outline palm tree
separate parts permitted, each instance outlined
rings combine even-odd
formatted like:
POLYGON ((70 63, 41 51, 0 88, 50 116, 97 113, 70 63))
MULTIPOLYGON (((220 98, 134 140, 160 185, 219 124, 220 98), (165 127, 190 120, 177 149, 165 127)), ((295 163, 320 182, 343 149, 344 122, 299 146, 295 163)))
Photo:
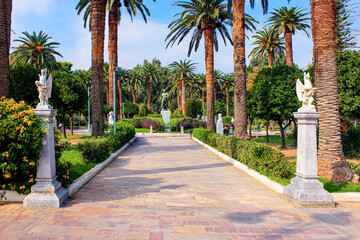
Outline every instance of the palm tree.
POLYGON ((202 104, 205 104, 205 100, 206 88, 206 75, 204 74, 198 74, 196 78, 197 78, 198 86, 199 84, 199 89, 201 92, 202 100, 202 104))
POLYGON ((214 85, 214 101, 217 101, 217 92, 222 92, 223 90, 223 79, 224 73, 221 71, 217 69, 215 69, 213 73, 214 85))
POLYGON ((131 88, 133 99, 133 103, 136 103, 136 94, 141 88, 143 78, 142 77, 140 70, 139 70, 135 68, 134 69, 129 71, 129 77, 127 83, 130 88, 131 88))
POLYGON ((185 59, 184 61, 180 60, 179 62, 174 62, 168 65, 171 70, 171 76, 174 80, 176 79, 180 79, 181 83, 181 90, 182 94, 181 99, 181 107, 183 115, 186 116, 186 81, 191 77, 192 77, 196 68, 194 63, 191 62, 191 60, 187 60, 185 59))
MULTIPOLYGON (((110 107, 113 108, 113 82, 114 70, 118 65, 118 53, 117 49, 118 43, 118 24, 120 24, 121 16, 121 7, 124 6, 130 17, 133 22, 133 16, 137 16, 137 9, 141 14, 145 22, 147 22, 146 16, 150 16, 150 13, 146 6, 143 4, 143 0, 107 0, 107 5, 106 7, 109 11, 109 22, 108 20, 109 28, 109 42, 108 46, 109 56, 109 84, 108 93, 109 97, 110 107)), ((84 19, 84 26, 85 28, 89 16, 91 16, 91 9, 90 0, 80 0, 76 8, 79 15, 85 8, 84 19)))
POLYGON ((106 4, 105 0, 91 0, 91 23, 92 55, 92 114, 92 121, 93 125, 92 130, 92 136, 100 136, 104 133, 103 112, 103 76, 104 54, 105 23, 105 14, 106 4))
POLYGON ((0 1, 0 34, 0 60, 1 58, 0 65, 0 86, 1 84, 0 93, 0 98, 8 95, 8 77, 9 63, 9 59, 11 28, 11 20, 12 4, 12 0, 7 0, 3 1, 0 1))
MULTIPOLYGON (((247 138, 246 127, 247 123, 246 94, 246 76, 245 53, 245 19, 245 0, 228 0, 228 5, 233 7, 233 29, 234 51, 234 88, 235 120, 234 124, 235 130, 235 136, 245 139, 247 138)), ((267 12, 268 0, 261 0, 263 10, 263 14, 267 12)), ((250 5, 253 9, 255 0, 250 0, 250 5)))
POLYGON ((295 34, 297 30, 302 31, 306 33, 309 38, 310 36, 306 29, 310 29, 310 25, 305 22, 311 19, 307 17, 309 14, 308 12, 304 13, 305 9, 297 7, 293 7, 289 9, 286 7, 282 7, 279 9, 275 9, 275 12, 270 13, 272 16, 268 18, 267 23, 268 21, 271 27, 278 31, 279 34, 284 34, 285 38, 286 50, 286 62, 288 66, 293 67, 292 39, 292 35, 296 35, 295 34))
POLYGON ((273 68, 273 63, 274 55, 276 55, 280 57, 284 54, 285 47, 284 46, 284 38, 280 37, 279 36, 278 32, 271 28, 267 27, 262 30, 257 31, 255 35, 251 37, 257 39, 251 44, 254 45, 258 45, 250 52, 249 57, 252 56, 256 58, 259 57, 263 57, 266 55, 268 55, 269 68, 273 68))
POLYGON ((61 45, 57 42, 48 42, 51 38, 41 30, 37 35, 34 31, 32 35, 25 31, 21 33, 25 36, 18 39, 15 39, 14 42, 19 42, 22 44, 13 48, 14 50, 12 54, 14 57, 14 63, 19 64, 28 63, 34 65, 35 68, 38 69, 46 68, 50 70, 54 70, 58 68, 58 64, 56 60, 55 55, 62 57, 62 55, 55 50, 56 46, 61 45))
POLYGON ((230 89, 233 87, 234 83, 234 74, 232 73, 230 74, 225 74, 223 78, 223 81, 224 87, 226 90, 226 101, 227 111, 226 109, 227 116, 231 115, 229 113, 230 94, 230 89))
POLYGON ((228 39, 232 45, 232 39, 225 25, 231 25, 231 15, 227 5, 224 0, 190 0, 186 1, 179 1, 174 3, 173 6, 178 6, 185 9, 182 13, 176 14, 180 17, 169 25, 170 30, 171 30, 166 39, 168 41, 167 48, 169 45, 173 46, 176 42, 180 43, 190 31, 194 29, 189 45, 188 56, 190 56, 193 48, 197 51, 202 37, 204 34, 205 50, 206 75, 207 89, 207 128, 210 130, 215 131, 214 112, 214 84, 213 80, 214 58, 214 47, 217 52, 218 50, 218 43, 216 31, 218 31, 226 45, 226 39, 228 39))
MULTIPOLYGON (((123 68, 119 68, 117 75, 117 82, 119 97, 119 109, 121 109, 122 105, 122 83, 127 82, 129 78, 129 70, 127 70, 123 68)), ((121 115, 120 113, 120 117, 121 119, 121 115)))
POLYGON ((142 69, 141 67, 142 72, 145 77, 148 84, 148 100, 147 105, 150 110, 151 104, 151 90, 152 82, 157 81, 158 79, 158 75, 160 72, 160 64, 159 60, 155 59, 153 59, 151 63, 146 60, 144 60, 144 63, 142 69))
POLYGON ((337 64, 336 51, 335 32, 334 28, 335 24, 335 1, 329 1, 311 0, 311 9, 312 15, 311 17, 314 48, 315 84, 317 88, 316 96, 317 110, 322 113, 319 122, 319 136, 318 165, 318 171, 319 175, 333 181, 340 182, 347 182, 352 179, 353 173, 349 164, 346 160, 342 148, 341 139, 340 122, 338 92, 338 87, 337 64))

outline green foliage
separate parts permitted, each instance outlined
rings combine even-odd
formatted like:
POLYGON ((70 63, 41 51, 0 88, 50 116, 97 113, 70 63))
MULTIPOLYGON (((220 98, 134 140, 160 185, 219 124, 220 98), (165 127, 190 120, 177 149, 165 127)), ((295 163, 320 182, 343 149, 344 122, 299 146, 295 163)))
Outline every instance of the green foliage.
POLYGON ((180 130, 178 129, 178 125, 180 122, 185 120, 185 118, 171 118, 169 124, 170 131, 176 131, 180 130))
POLYGON ((35 69, 32 65, 28 64, 23 65, 10 66, 9 73, 9 98, 13 98, 16 101, 24 101, 28 104, 35 108, 37 103, 39 102, 38 97, 38 92, 34 82, 39 78, 38 75, 40 71, 35 69))
POLYGON ((218 115, 220 113, 223 115, 221 116, 226 116, 226 104, 224 102, 220 101, 215 101, 214 104, 214 109, 215 115, 218 115))
POLYGON ((282 153, 272 148, 266 144, 259 143, 252 141, 248 141, 233 137, 224 136, 202 128, 194 129, 193 136, 196 138, 213 147, 227 155, 243 163, 249 167, 273 179, 293 178, 295 171, 295 164, 285 160, 282 153))
POLYGON ((169 100, 169 105, 168 103, 169 107, 169 110, 173 113, 178 107, 177 99, 176 98, 174 99, 169 100))
POLYGON ((130 115, 135 115, 139 114, 139 105, 129 101, 125 101, 125 104, 124 108, 125 114, 130 115))
POLYGON ((1 98, 0 101, 0 189, 7 190, 12 190, 26 194, 30 192, 30 188, 33 183, 36 176, 36 164, 42 148, 42 140, 45 134, 41 121, 35 116, 30 106, 26 105, 23 101, 18 103, 11 99, 1 98))
POLYGON ((358 11, 354 10, 357 6, 351 6, 351 7, 348 5, 355 5, 353 4, 349 4, 350 0, 335 0, 335 10, 336 16, 335 14, 336 22, 335 30, 336 36, 336 40, 337 50, 340 51, 346 51, 355 47, 356 45, 356 41, 355 36, 352 35, 352 29, 351 27, 353 23, 353 19, 356 15, 358 11), (355 16, 351 16, 350 14, 354 14, 355 12, 355 16))
POLYGON ((94 138, 86 139, 83 141, 78 143, 77 146, 78 150, 81 151, 82 157, 88 161, 93 162, 100 162, 108 158, 111 147, 111 145, 107 138, 98 138, 92 137, 94 138))
POLYGON ((174 118, 170 119, 170 121, 169 125, 170 131, 180 131, 180 127, 183 126, 185 130, 186 129, 197 128, 202 127, 206 127, 206 122, 196 119, 185 117, 187 118, 174 118))
POLYGON ((150 111, 149 111, 148 107, 144 104, 140 104, 139 109, 139 111, 138 116, 140 117, 144 117, 148 115, 150 111))
POLYGON ((202 114, 202 104, 201 100, 193 98, 194 99, 188 99, 186 102, 186 113, 188 117, 193 118, 197 118, 197 116, 202 114))
POLYGON ((159 114, 153 113, 155 114, 149 114, 148 117, 153 118, 162 118, 162 116, 163 115, 159 114))
POLYGON ((324 189, 328 191, 333 193, 336 192, 340 193, 341 192, 360 192, 360 184, 354 183, 336 183, 320 177, 319 180, 320 181, 324 184, 324 189))
POLYGON ((339 97, 340 111, 342 115, 348 117, 352 119, 360 119, 360 56, 360 52, 356 51, 348 51, 346 52, 339 52, 337 55, 338 78, 339 92, 339 97))
POLYGON ((176 109, 171 116, 171 118, 180 118, 184 117, 184 116, 181 109, 176 109))
POLYGON ((109 113, 111 110, 109 106, 108 105, 104 105, 103 111, 105 115, 106 113, 106 115, 109 114, 109 113))
MULTIPOLYGON (((135 129, 133 125, 132 124, 121 121, 117 121, 116 124, 116 129, 117 133, 116 134, 120 133, 124 133, 124 137, 125 143, 129 142, 131 139, 135 137, 135 129)), ((112 136, 113 136, 113 129, 112 127, 109 134, 112 136)))
POLYGON ((224 116, 222 117, 223 121, 223 124, 226 125, 232 125, 231 120, 233 117, 231 116, 224 116))
POLYGON ((345 154, 347 158, 358 158, 360 155, 360 126, 351 126, 348 130, 348 131, 342 133, 342 143, 344 154, 345 154))

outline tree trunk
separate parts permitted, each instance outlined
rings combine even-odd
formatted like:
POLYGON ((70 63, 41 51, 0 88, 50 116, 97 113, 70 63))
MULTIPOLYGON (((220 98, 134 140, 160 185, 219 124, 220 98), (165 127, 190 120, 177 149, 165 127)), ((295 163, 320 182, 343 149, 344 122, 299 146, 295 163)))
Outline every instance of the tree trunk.
POLYGON ((251 136, 252 132, 251 130, 253 129, 251 129, 253 120, 253 117, 252 119, 249 115, 248 118, 249 129, 248 133, 249 131, 248 135, 251 140, 251 136))
POLYGON ((180 86, 178 98, 178 103, 179 109, 182 109, 182 91, 180 86))
POLYGON ((268 63, 270 68, 273 68, 273 63, 274 53, 269 51, 267 52, 268 54, 268 62, 270 63, 268 63))
POLYGON ((205 104, 205 91, 202 91, 202 104, 205 104))
POLYGON ((204 29, 205 49, 205 56, 206 72, 206 76, 207 98, 207 129, 213 131, 215 131, 214 112, 214 84, 213 80, 214 60, 214 33, 215 29, 212 27, 208 27, 204 29))
POLYGON ((316 93, 317 105, 317 109, 321 114, 319 121, 319 139, 318 162, 318 175, 337 182, 347 182, 351 180, 353 175, 350 165, 346 160, 342 149, 340 125, 339 103, 338 96, 338 87, 337 64, 336 53, 335 30, 335 2, 332 0, 312 0, 311 2, 313 43, 314 49, 315 83, 317 89, 316 93))
POLYGON ((62 126, 63 136, 65 140, 67 138, 66 133, 66 128, 65 113, 65 109, 63 106, 62 111, 62 116, 63 114, 62 122, 62 126))
POLYGON ((286 55, 286 62, 288 66, 293 67, 293 61, 292 44, 292 33, 288 27, 285 27, 285 37, 286 55))
POLYGON ((109 104, 111 110, 114 110, 114 91, 113 86, 114 82, 112 82, 117 80, 115 79, 114 81, 114 68, 118 66, 118 51, 117 47, 118 43, 118 14, 119 0, 115 0, 109 12, 109 41, 108 45, 109 59, 109 68, 108 73, 109 71, 108 82, 108 106, 109 104))
POLYGON ((281 148, 286 148, 285 135, 284 131, 286 127, 284 128, 281 121, 278 121, 278 122, 280 129, 281 140, 282 140, 281 144, 281 148))
POLYGON ((8 82, 9 60, 10 43, 11 31, 11 20, 12 4, 12 0, 5 0, 0 2, 0 58, 1 59, 0 64, 0 98, 4 96, 7 97, 8 95, 8 82))
POLYGON ((194 95, 193 88, 191 88, 190 98, 193 99, 194 95))
POLYGON ((73 137, 73 115, 70 116, 69 114, 70 124, 70 128, 71 134, 73 137))
POLYGON ((148 109, 150 109, 151 101, 151 77, 148 76, 147 78, 148 84, 148 104, 147 102, 148 109))
POLYGON ((269 143, 269 132, 268 134, 269 125, 267 124, 265 124, 266 134, 266 143, 269 143))
POLYGON ((136 90, 134 85, 132 86, 133 100, 134 105, 136 102, 136 90))
POLYGON ((227 91, 226 94, 226 105, 227 109, 226 110, 227 116, 229 116, 229 96, 230 98, 229 94, 230 96, 229 89, 225 90, 227 91))
POLYGON ((234 52, 234 85, 235 117, 234 127, 235 129, 235 136, 244 139, 248 138, 247 137, 246 129, 247 119, 246 88, 246 77, 245 54, 245 27, 244 23, 245 17, 245 0, 233 0, 233 30, 234 52))
POLYGON ((181 105, 182 107, 182 112, 185 117, 186 115, 186 78, 182 78, 181 81, 182 97, 181 105))
POLYGON ((103 79, 104 49, 105 27, 105 0, 91 0, 91 7, 92 10, 91 15, 91 22, 92 56, 92 95, 93 99, 92 104, 92 136, 100 136, 104 133, 103 112, 103 79))
MULTIPOLYGON (((119 106, 120 112, 121 113, 123 109, 122 104, 122 82, 120 81, 118 81, 118 85, 119 99, 119 106)), ((124 115, 120 114, 120 119, 124 118, 123 117, 123 116, 124 115)))

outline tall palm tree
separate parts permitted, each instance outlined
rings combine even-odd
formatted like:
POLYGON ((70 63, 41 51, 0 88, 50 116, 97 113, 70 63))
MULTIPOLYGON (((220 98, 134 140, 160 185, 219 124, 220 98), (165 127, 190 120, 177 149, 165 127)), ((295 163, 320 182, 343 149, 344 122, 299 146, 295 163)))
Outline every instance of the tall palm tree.
POLYGON ((214 101, 217 101, 217 92, 221 92, 223 89, 223 81, 224 73, 221 71, 217 69, 215 69, 213 73, 214 85, 214 101))
POLYGON ((233 87, 234 83, 234 74, 232 73, 229 74, 225 74, 223 78, 223 81, 224 87, 226 90, 226 105, 227 109, 226 110, 227 116, 231 115, 229 114, 230 96, 230 89, 233 87))
POLYGON ((319 140, 318 163, 318 171, 319 175, 331 180, 338 182, 347 182, 352 179, 353 173, 349 164, 346 160, 342 148, 341 139, 340 122, 338 92, 337 60, 336 56, 335 28, 335 1, 311 0, 311 10, 312 14, 311 19, 314 48, 315 84, 317 88, 316 96, 317 110, 322 113, 319 122, 319 140))
POLYGON ((8 95, 8 77, 9 63, 9 59, 11 28, 11 20, 12 4, 12 0, 6 0, 4 1, 0 1, 0 34, 0 60, 1 58, 0 65, 0 97, 8 95))
POLYGON ((289 9, 286 7, 282 7, 279 9, 275 9, 275 12, 271 12, 272 17, 269 17, 267 21, 271 27, 277 30, 279 34, 284 34, 285 38, 286 52, 286 62, 288 66, 293 67, 292 39, 292 35, 296 35, 295 34, 297 30, 302 31, 306 33, 309 38, 310 36, 306 29, 310 29, 310 25, 306 23, 311 18, 307 17, 310 14, 307 12, 303 12, 306 10, 298 7, 293 7, 289 9))
POLYGON ((205 104, 206 87, 206 75, 204 74, 198 74, 196 78, 197 78, 198 86, 199 84, 199 89, 201 92, 202 100, 202 104, 205 104))
POLYGON ((284 46, 284 38, 279 36, 279 33, 273 29, 269 27, 267 27, 262 30, 257 31, 255 35, 252 36, 252 38, 257 39, 251 44, 254 45, 258 45, 250 52, 249 57, 252 56, 256 58, 259 57, 264 57, 266 54, 268 57, 269 67, 272 68, 273 66, 274 55, 276 55, 280 57, 284 54, 285 47, 284 46))
POLYGON ((168 41, 167 48, 169 45, 173 46, 176 42, 180 43, 190 31, 194 29, 189 45, 188 56, 190 56, 193 48, 197 51, 202 37, 204 34, 205 50, 206 80, 207 84, 207 128, 210 130, 215 131, 214 106, 214 84, 213 80, 214 60, 214 47, 217 52, 218 50, 218 43, 216 30, 218 32, 226 45, 226 39, 228 39, 232 45, 232 39, 225 25, 231 25, 231 15, 227 4, 224 4, 225 0, 189 0, 187 1, 179 1, 174 3, 173 6, 178 6, 185 9, 182 13, 176 14, 180 17, 169 25, 170 30, 171 30, 165 40, 168 41))
MULTIPOLYGON (((109 42, 108 46, 109 56, 109 84, 108 93, 109 97, 110 107, 113 108, 113 82, 114 70, 118 65, 118 52, 117 48, 118 44, 118 24, 120 24, 121 16, 121 7, 124 6, 130 17, 133 22, 133 16, 137 16, 138 11, 140 12, 145 22, 147 22, 146 16, 150 16, 150 13, 147 7, 143 4, 143 0, 107 0, 107 8, 109 12, 109 18, 108 22, 109 26, 109 42)), ((76 8, 79 15, 85 8, 84 19, 84 26, 85 28, 89 16, 91 16, 91 9, 90 0, 80 0, 76 8)), ((154 2, 157 0, 153 0, 154 2)))
POLYGON ((148 98, 147 105, 150 110, 151 104, 151 90, 152 82, 156 81, 158 80, 158 76, 160 72, 160 63, 157 59, 153 59, 152 62, 148 62, 147 60, 144 60, 144 63, 142 69, 141 67, 142 72, 145 77, 148 84, 148 98))
POLYGON ((130 88, 132 92, 133 99, 133 103, 136 103, 136 94, 141 88, 143 78, 142 77, 140 70, 139 70, 135 68, 129 71, 129 77, 127 83, 127 84, 130 88))
POLYGON ((13 48, 14 50, 12 54, 14 58, 14 64, 28 63, 33 65, 37 69, 46 68, 50 70, 54 70, 58 68, 58 63, 57 63, 55 55, 62 57, 60 53, 55 50, 60 43, 56 42, 48 42, 53 37, 50 37, 41 30, 37 35, 34 31, 31 35, 26 31, 22 33, 24 36, 14 40, 14 42, 22 43, 18 46, 13 48))
POLYGON ((171 69, 171 76, 174 80, 176 79, 180 79, 181 83, 181 90, 182 94, 181 99, 181 107, 183 115, 186 116, 186 81, 191 77, 192 77, 196 68, 195 65, 197 63, 192 63, 191 60, 187 60, 185 59, 184 61, 180 60, 179 62, 174 61, 173 63, 169 64, 169 68, 171 69))
POLYGON ((91 23, 92 55, 92 114, 92 121, 93 125, 92 130, 92 136, 100 136, 104 133, 103 110, 103 76, 104 54, 105 25, 105 20, 106 0, 91 0, 91 23))
MULTIPOLYGON (((117 82, 119 98, 119 109, 121 109, 122 105, 122 83, 127 82, 129 78, 129 70, 122 68, 121 67, 118 71, 117 76, 117 82)), ((120 117, 121 119, 121 115, 120 113, 120 117)))
MULTIPOLYGON (((247 123, 246 94, 246 76, 245 53, 245 0, 228 0, 228 4, 233 7, 233 29, 234 51, 234 79, 235 87, 234 85, 235 123, 234 121, 235 129, 235 136, 245 139, 247 138, 246 127, 247 123)), ((268 4, 268 0, 261 0, 263 10, 263 14, 267 12, 268 4)), ((253 9, 254 7, 255 0, 250 0, 250 5, 253 9)))

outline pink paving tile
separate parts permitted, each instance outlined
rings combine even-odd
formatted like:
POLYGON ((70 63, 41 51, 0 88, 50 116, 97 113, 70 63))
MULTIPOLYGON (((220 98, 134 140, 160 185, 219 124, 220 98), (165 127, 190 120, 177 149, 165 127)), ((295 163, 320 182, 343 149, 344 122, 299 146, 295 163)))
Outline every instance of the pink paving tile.
POLYGON ((110 230, 99 230, 96 235, 97 238, 108 238, 113 239, 116 233, 116 231, 110 230))
POLYGON ((161 232, 150 232, 149 240, 163 240, 163 233, 161 232))

